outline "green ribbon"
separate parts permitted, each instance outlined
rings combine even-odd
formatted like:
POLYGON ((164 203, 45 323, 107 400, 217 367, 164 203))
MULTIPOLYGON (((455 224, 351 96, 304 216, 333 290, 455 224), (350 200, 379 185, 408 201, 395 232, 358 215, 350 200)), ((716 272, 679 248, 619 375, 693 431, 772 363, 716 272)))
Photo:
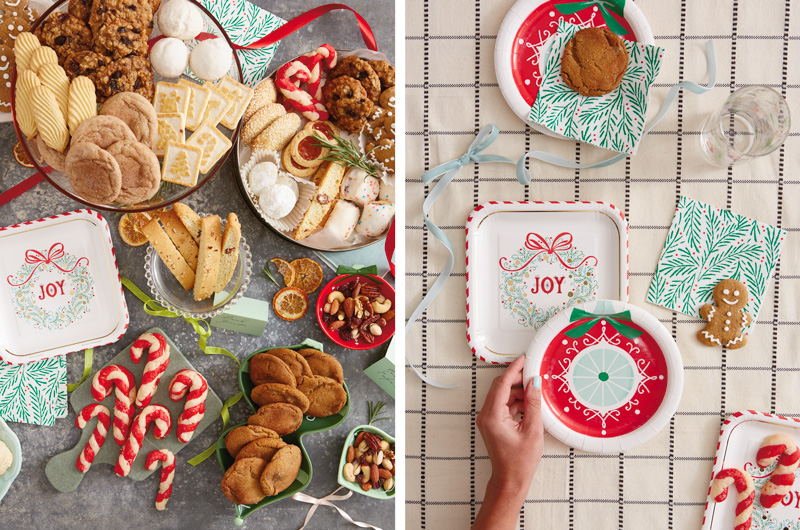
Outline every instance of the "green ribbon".
POLYGON ((606 24, 611 31, 618 35, 625 35, 629 32, 611 15, 610 10, 618 14, 619 16, 624 18, 624 10, 625 0, 586 0, 588 1, 570 2, 571 3, 556 4, 555 7, 559 12, 565 15, 571 15, 589 7, 597 5, 606 24))
MULTIPOLYGON (((220 415, 222 418, 223 422, 222 433, 226 430, 230 417, 228 408, 238 403, 242 399, 243 395, 241 392, 224 401, 220 415)), ((193 466, 196 466, 206 460, 215 452, 217 443, 215 441, 210 447, 198 455, 189 460, 188 463, 193 466)))
POLYGON ((71 392, 77 388, 87 379, 91 372, 93 363, 93 348, 89 348, 84 351, 84 370, 81 378, 79 382, 74 384, 68 384, 67 387, 68 392, 71 392))
MULTIPOLYGON (((193 328, 199 337, 198 344, 200 350, 209 355, 226 355, 235 361, 237 365, 241 363, 234 354, 224 348, 208 346, 207 341, 211 334, 210 326, 206 320, 202 319, 197 319, 187 316, 182 316, 193 328)), ((121 277, 121 282, 127 289, 144 303, 144 310, 148 315, 172 318, 181 316, 165 308, 138 288, 132 281, 125 277, 121 277)))
POLYGON ((590 320, 563 333, 570 338, 579 338, 589 332, 594 325, 601 320, 605 320, 621 334, 628 339, 634 339, 642 335, 643 331, 634 329, 620 321, 632 322, 630 311, 625 311, 608 315, 599 315, 575 308, 570 315, 570 323, 589 318, 590 320))
POLYGON ((344 265, 340 265, 337 269, 337 275, 341 275, 346 274, 347 276, 336 281, 335 284, 341 283, 357 275, 360 275, 379 285, 382 283, 370 276, 378 276, 378 269, 376 265, 368 266, 369 267, 356 268, 344 265))

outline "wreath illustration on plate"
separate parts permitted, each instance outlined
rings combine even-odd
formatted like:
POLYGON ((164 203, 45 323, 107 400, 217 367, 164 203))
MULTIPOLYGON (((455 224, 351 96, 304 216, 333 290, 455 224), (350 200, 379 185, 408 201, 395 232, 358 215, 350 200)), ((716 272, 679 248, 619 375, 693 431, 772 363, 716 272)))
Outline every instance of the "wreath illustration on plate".
POLYGON ((16 274, 7 276, 7 283, 11 286, 12 300, 17 317, 31 325, 36 329, 57 330, 64 329, 90 311, 89 303, 94 297, 94 280, 89 269, 89 260, 85 257, 76 257, 65 252, 63 244, 55 243, 45 253, 31 248, 25 252, 25 263, 16 274), (54 309, 42 306, 41 299, 46 295, 53 296, 58 294, 69 296, 68 300, 54 309), (60 273, 64 282, 50 283, 46 286, 36 283, 36 279, 41 273, 60 273))
MULTIPOLYGON (((800 503, 800 499, 793 490, 783 498, 780 504, 771 509, 765 509, 757 498, 753 504, 752 523, 751 530, 800 530, 800 520, 794 519, 787 519, 776 516, 774 510, 784 507, 788 509, 797 509, 797 503, 800 503)), ((754 481, 757 496, 759 496, 763 486, 767 483, 772 471, 778 466, 777 461, 765 468, 761 468, 755 463, 747 462, 744 467, 745 471, 751 474, 754 481)))
POLYGON ((573 236, 569 233, 564 232, 552 238, 533 233, 528 234, 523 248, 509 258, 501 257, 498 263, 501 269, 500 298, 501 304, 521 326, 537 329, 558 312, 577 304, 594 300, 597 294, 598 284, 595 271, 599 263, 595 256, 585 256, 584 252, 572 245, 573 236), (557 266, 563 274, 555 278, 548 276, 540 278, 536 269, 545 264, 557 266), (552 294, 558 296, 559 303, 544 305, 536 301, 537 293, 552 294))

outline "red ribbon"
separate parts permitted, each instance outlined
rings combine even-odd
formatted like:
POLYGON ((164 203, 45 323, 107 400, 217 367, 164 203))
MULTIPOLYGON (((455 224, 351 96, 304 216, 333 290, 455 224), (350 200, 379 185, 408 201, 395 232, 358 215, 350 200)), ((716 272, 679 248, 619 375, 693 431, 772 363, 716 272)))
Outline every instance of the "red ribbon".
POLYGON ((248 45, 244 46, 234 44, 234 48, 239 49, 258 49, 266 47, 275 43, 283 39, 323 15, 331 11, 341 9, 351 11, 356 17, 361 34, 367 48, 373 51, 377 51, 377 44, 373 33, 370 27, 366 21, 361 15, 351 8, 343 4, 326 4, 310 10, 289 21, 265 36, 248 45))
POLYGON ((43 172, 47 173, 51 172, 52 168, 48 167, 44 167, 41 172, 38 172, 24 179, 24 180, 0 194, 0 206, 4 205, 28 191, 40 183, 45 178, 43 172))
POLYGON ((392 276, 395 276, 395 265, 393 261, 393 258, 395 250, 395 221, 393 220, 390 228, 387 234, 384 247, 386 256, 392 276))
POLYGON ((555 256, 567 270, 575 270, 592 258, 595 262, 596 267, 598 263, 597 257, 591 256, 584 258, 577 266, 571 266, 564 262, 559 253, 567 251, 573 248, 572 245, 573 236, 569 233, 564 232, 560 234, 553 239, 552 243, 548 243, 543 237, 535 233, 529 233, 526 238, 525 247, 536 252, 523 266, 516 269, 506 268, 503 263, 504 258, 500 258, 499 263, 501 268, 508 272, 516 272, 525 268, 538 256, 543 253, 555 256))
POLYGON ((29 264, 35 264, 35 266, 26 280, 19 284, 15 284, 11 282, 12 275, 7 276, 7 282, 14 287, 19 287, 26 284, 34 275, 39 266, 43 264, 52 264, 61 271, 65 273, 72 272, 84 259, 88 266, 89 261, 85 256, 78 259, 71 269, 65 269, 53 261, 65 257, 64 248, 63 243, 54 243, 48 251, 47 256, 36 250, 30 249, 25 252, 25 262, 29 264))

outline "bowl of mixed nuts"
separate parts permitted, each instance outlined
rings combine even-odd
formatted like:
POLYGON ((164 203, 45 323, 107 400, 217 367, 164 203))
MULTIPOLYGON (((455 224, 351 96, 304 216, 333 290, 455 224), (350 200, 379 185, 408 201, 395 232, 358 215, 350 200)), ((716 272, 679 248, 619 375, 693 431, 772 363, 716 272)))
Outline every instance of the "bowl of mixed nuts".
POLYGON ((329 338, 337 344, 345 348, 357 350, 371 349, 385 343, 395 332, 394 309, 395 292, 391 285, 378 276, 365 274, 338 275, 323 288, 318 297, 317 306, 317 319, 322 329, 329 338))
POLYGON ((395 494, 395 439, 383 431, 371 425, 362 425, 353 429, 348 435, 340 461, 338 483, 351 490, 370 497, 380 499, 392 499, 395 494))

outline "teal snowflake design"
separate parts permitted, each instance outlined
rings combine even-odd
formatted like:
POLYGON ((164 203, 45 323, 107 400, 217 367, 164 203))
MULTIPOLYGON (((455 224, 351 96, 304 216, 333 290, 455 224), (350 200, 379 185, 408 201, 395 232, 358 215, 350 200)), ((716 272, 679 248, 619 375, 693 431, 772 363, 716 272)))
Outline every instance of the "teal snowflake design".
MULTIPOLYGON (((542 252, 526 267, 517 271, 501 271, 500 298, 502 305, 521 326, 538 329, 549 319, 560 311, 580 303, 594 300, 598 286, 594 267, 587 262, 573 270, 564 270, 565 279, 562 289, 565 304, 546 307, 541 307, 527 298, 529 290, 525 285, 525 281, 534 278, 537 267, 542 264, 562 265, 556 255, 542 252)), ((524 247, 506 261, 515 267, 521 267, 538 252, 524 247)), ((567 250, 559 251, 560 258, 568 264, 581 263, 585 258, 585 253, 574 247, 567 250)), ((552 238, 546 238, 547 243, 552 245, 552 238)))
POLYGON ((630 357, 615 349, 605 348, 598 348, 591 351, 575 360, 573 364, 573 389, 576 395, 583 401, 601 408, 609 408, 618 406, 626 401, 634 389, 636 381, 636 372, 635 367, 630 357))
MULTIPOLYGON (((40 305, 37 299, 38 293, 34 292, 34 281, 29 281, 21 286, 12 288, 11 297, 17 317, 36 329, 57 330, 64 329, 90 311, 90 302, 94 296, 94 280, 86 264, 81 264, 69 273, 63 273, 67 280, 64 288, 69 294, 70 298, 67 303, 60 306, 53 310, 47 310, 40 305)), ((16 275, 12 277, 13 283, 19 283, 30 276, 33 272, 37 265, 33 264, 25 264, 19 270, 16 275)), ((63 269, 71 269, 78 260, 75 256, 66 255, 54 261, 63 269)), ((40 264, 35 274, 59 270, 52 264, 40 264)))

